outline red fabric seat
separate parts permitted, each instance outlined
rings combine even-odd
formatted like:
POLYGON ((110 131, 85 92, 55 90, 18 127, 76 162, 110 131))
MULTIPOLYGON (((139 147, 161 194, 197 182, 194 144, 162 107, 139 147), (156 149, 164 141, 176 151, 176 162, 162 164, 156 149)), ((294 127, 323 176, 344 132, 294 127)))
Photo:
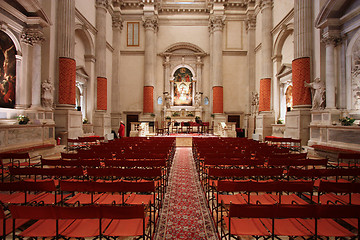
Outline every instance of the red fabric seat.
MULTIPOLYGON (((269 236, 272 234, 265 227, 262 222, 259 218, 244 219, 232 218, 230 222, 231 226, 230 225, 231 233, 231 234, 235 235, 244 236, 242 235, 263 236, 269 236)), ((224 218, 226 225, 227 229, 229 229, 229 224, 228 226, 229 221, 227 217, 224 218)))

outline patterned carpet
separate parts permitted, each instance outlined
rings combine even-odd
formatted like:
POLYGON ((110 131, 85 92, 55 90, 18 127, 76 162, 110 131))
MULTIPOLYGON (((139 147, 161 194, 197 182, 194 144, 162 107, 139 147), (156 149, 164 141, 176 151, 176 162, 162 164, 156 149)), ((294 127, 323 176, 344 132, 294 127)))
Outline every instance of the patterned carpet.
POLYGON ((169 184, 166 192, 163 206, 157 226, 156 234, 154 239, 189 239, 196 240, 200 239, 217 240, 218 236, 215 230, 214 224, 208 208, 203 190, 200 184, 193 160, 191 148, 177 148, 169 178, 169 184))

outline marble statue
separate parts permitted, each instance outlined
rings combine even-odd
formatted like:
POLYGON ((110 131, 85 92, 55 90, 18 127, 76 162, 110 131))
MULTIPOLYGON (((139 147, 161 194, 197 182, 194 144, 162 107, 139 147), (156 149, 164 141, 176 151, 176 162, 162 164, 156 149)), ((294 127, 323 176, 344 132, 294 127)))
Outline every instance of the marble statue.
POLYGON ((171 96, 167 93, 165 93, 165 104, 166 108, 170 108, 171 106, 171 96))
POLYGON ((42 95, 41 99, 42 101, 42 105, 46 108, 52 108, 53 104, 53 92, 54 88, 50 79, 46 79, 42 84, 42 95))
POLYGON ((251 104, 253 109, 253 113, 256 114, 258 109, 259 103, 259 96, 257 92, 252 92, 251 95, 251 104))
POLYGON ((321 110, 325 108, 326 91, 325 86, 325 82, 319 78, 315 78, 313 82, 310 83, 304 82, 305 87, 310 87, 312 90, 312 109, 315 110, 321 110))
POLYGON ((195 107, 198 108, 201 104, 201 94, 200 93, 196 93, 194 97, 195 107))

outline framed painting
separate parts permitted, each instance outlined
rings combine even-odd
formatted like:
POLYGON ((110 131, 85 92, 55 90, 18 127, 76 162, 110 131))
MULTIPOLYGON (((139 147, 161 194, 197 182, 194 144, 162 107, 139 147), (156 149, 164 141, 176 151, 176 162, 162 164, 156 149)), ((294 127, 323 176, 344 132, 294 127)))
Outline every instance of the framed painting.
POLYGON ((191 71, 188 69, 183 67, 176 70, 174 74, 174 106, 192 106, 192 100, 193 96, 192 95, 193 83, 192 76, 193 78, 191 71))
POLYGON ((16 72, 16 57, 15 59, 16 51, 15 46, 9 36, 2 31, 0 31, 0 90, 0 107, 5 108, 15 108, 15 94, 16 72))

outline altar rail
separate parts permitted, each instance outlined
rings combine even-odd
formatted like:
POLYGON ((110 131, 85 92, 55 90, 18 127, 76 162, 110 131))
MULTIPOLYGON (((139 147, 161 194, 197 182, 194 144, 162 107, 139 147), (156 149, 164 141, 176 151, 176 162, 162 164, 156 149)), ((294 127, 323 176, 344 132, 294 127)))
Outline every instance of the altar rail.
POLYGON ((50 144, 55 145, 55 124, 33 125, 30 124, 26 125, 16 125, 18 124, 12 125, 4 124, 0 126, 0 152, 6 152, 15 150, 32 148, 36 147, 47 146, 50 144))
POLYGON ((338 152, 334 153, 333 149, 340 149, 344 151, 360 151, 360 127, 358 126, 322 125, 310 125, 310 139, 307 146, 322 146, 320 150, 319 147, 313 148, 317 154, 323 157, 325 156, 331 158, 335 157, 338 152))

